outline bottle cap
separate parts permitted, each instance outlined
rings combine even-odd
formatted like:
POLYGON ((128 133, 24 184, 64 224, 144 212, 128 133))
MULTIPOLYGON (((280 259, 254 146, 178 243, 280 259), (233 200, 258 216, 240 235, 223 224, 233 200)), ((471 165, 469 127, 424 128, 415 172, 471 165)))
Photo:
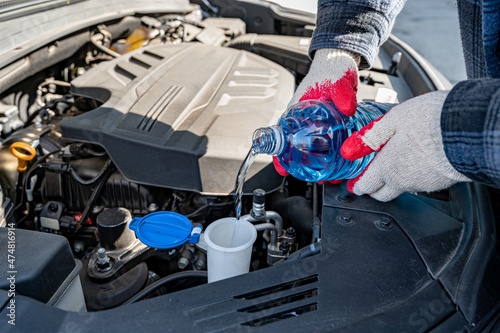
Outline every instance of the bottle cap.
POLYGON ((147 214, 145 217, 132 219, 129 226, 130 229, 135 231, 137 238, 143 243, 153 248, 162 249, 169 249, 177 247, 185 243, 198 243, 202 229, 201 225, 193 228, 191 221, 183 215, 174 212, 164 211, 147 214))
POLYGON ((253 192, 253 203, 258 204, 265 204, 266 196, 265 198, 266 192, 262 189, 255 189, 253 192))

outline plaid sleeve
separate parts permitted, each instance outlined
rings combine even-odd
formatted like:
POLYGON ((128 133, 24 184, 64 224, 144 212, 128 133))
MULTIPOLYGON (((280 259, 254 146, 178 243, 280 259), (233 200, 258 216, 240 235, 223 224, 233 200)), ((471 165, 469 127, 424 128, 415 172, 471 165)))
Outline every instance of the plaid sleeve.
POLYGON ((447 158, 456 170, 473 180, 496 187, 500 187, 500 79, 479 79, 460 82, 450 92, 444 104, 441 119, 441 125, 444 148, 447 158))
POLYGON ((335 48, 347 50, 361 55, 361 59, 360 68, 368 68, 372 66, 378 52, 378 48, 388 37, 393 25, 396 16, 402 8, 406 0, 318 0, 317 24, 313 36, 309 52, 312 57, 315 50, 323 48, 335 48))

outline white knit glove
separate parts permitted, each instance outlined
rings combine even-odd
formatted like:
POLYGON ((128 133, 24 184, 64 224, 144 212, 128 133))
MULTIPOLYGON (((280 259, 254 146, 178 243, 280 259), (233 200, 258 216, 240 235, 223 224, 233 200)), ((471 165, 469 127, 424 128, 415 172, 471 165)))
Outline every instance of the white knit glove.
POLYGON ((334 103, 341 113, 349 116, 354 114, 357 106, 357 101, 356 97, 358 84, 358 66, 360 57, 350 52, 337 49, 320 49, 315 52, 314 58, 308 73, 297 88, 288 106, 290 106, 300 101, 311 99, 328 101, 334 103))
POLYGON ((449 91, 435 91, 409 100, 394 107, 382 117, 372 122, 354 134, 345 141, 341 149, 342 156, 349 160, 354 160, 367 155, 375 151, 379 151, 361 175, 348 181, 347 187, 349 191, 358 195, 367 194, 380 201, 388 201, 393 199, 404 192, 431 192, 447 188, 458 182, 471 181, 452 167, 445 154, 442 139, 440 121, 442 108, 449 91))
MULTIPOLYGON (((336 49, 320 49, 315 52, 314 58, 309 71, 300 84, 294 94, 287 108, 300 101, 312 99, 333 102, 339 111, 344 114, 349 116, 355 113, 357 105, 357 101, 356 97, 358 84, 358 65, 360 58, 356 55, 347 51, 336 49)), ((273 162, 276 170, 280 175, 287 176, 288 172, 280 165, 276 157, 273 157, 273 162)), ((331 183, 338 183, 343 180, 332 180, 331 183)))

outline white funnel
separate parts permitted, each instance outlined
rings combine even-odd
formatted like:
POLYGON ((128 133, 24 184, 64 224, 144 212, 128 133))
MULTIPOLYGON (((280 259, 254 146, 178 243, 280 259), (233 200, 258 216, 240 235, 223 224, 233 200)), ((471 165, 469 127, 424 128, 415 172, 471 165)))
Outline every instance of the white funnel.
POLYGON ((209 225, 204 233, 204 239, 207 245, 207 259, 208 283, 228 278, 249 272, 250 263, 253 243, 255 242, 257 235, 254 225, 247 221, 231 217, 218 220, 209 225))

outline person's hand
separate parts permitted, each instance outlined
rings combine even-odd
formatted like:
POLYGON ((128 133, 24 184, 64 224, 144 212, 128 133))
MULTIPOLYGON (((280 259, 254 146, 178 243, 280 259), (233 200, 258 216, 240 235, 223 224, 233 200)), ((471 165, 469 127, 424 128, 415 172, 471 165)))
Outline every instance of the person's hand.
POLYGON ((357 105, 357 101, 356 97, 358 85, 358 69, 359 57, 347 51, 335 49, 320 49, 316 51, 309 71, 297 88, 288 106, 288 107, 300 101, 312 99, 333 102, 339 111, 349 117, 355 113, 357 105))
MULTIPOLYGON (((335 49, 320 49, 315 52, 314 59, 308 73, 304 78, 298 87, 288 106, 288 108, 292 105, 304 100, 308 100, 312 99, 325 101, 333 103, 341 113, 350 116, 354 114, 356 110, 357 104, 358 69, 359 57, 347 51, 335 49)), ((277 172, 283 176, 289 175, 274 155, 273 157, 273 163, 277 172)), ((339 183, 343 180, 332 180, 331 183, 339 183)))
POLYGON ((359 176, 348 181, 347 186, 349 191, 358 195, 368 194, 379 201, 390 201, 404 192, 431 192, 447 188, 458 182, 471 180, 455 170, 446 157, 442 140, 440 121, 441 113, 448 91, 435 91, 409 100, 394 107, 382 117, 370 123, 352 135, 346 140, 341 148, 341 153, 344 158, 352 161, 374 152, 378 152, 372 161, 359 176))

